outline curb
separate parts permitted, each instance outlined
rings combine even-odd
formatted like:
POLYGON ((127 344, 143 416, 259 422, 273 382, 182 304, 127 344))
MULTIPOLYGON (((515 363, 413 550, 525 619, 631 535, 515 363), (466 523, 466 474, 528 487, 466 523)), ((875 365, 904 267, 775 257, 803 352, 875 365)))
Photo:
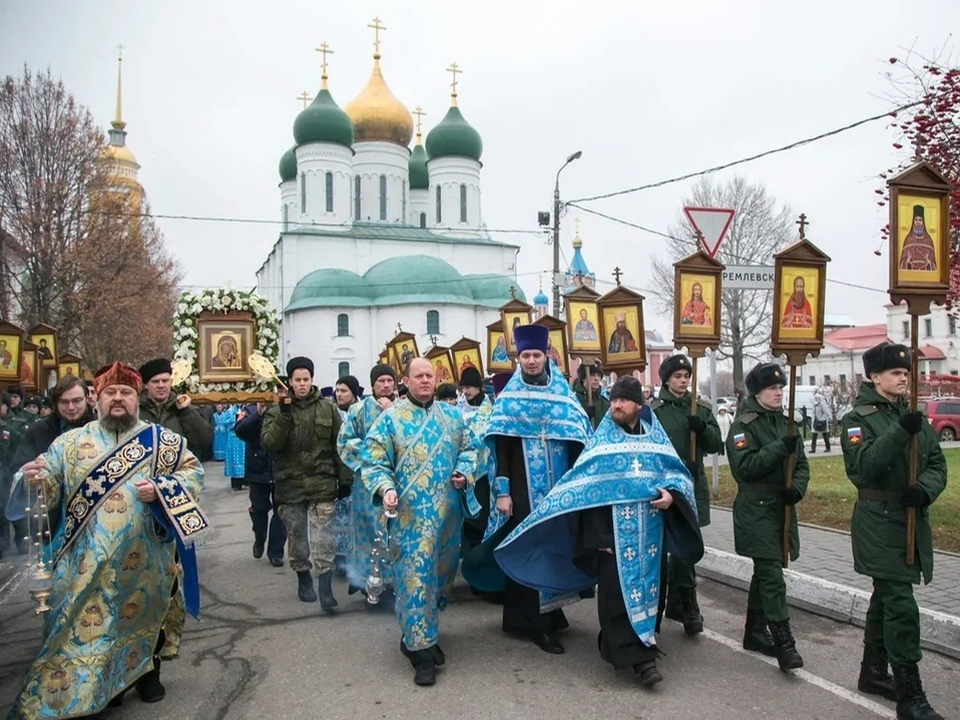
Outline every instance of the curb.
MULTIPOLYGON (((869 605, 870 594, 861 590, 787 569, 784 573, 787 589, 787 598, 790 605, 836 620, 860 627, 864 627, 866 611, 869 605)), ((960 660, 960 617, 920 608, 921 647, 960 660)), ((698 574, 717 582, 743 590, 748 590, 753 571, 751 559, 711 548, 706 548, 703 558, 697 565, 698 574)))

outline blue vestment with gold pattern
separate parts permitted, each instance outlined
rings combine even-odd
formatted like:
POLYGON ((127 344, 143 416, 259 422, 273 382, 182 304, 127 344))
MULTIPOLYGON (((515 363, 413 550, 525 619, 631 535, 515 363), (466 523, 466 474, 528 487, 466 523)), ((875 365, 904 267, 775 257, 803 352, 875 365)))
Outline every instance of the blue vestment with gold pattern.
POLYGON ((405 647, 412 652, 436 645, 439 635, 438 613, 446 604, 445 591, 455 578, 458 566, 463 516, 479 512, 473 492, 476 452, 471 434, 459 411, 448 403, 432 402, 427 409, 404 398, 382 413, 368 433, 362 453, 362 478, 367 497, 378 502, 386 489, 395 489, 399 495, 398 518, 388 520, 389 543, 392 560, 392 579, 396 594, 396 610, 405 647), (451 479, 455 471, 467 478, 466 488, 458 490, 451 479))
POLYGON ((43 456, 49 469, 44 485, 49 509, 61 512, 60 529, 50 548, 56 558, 43 643, 9 718, 67 718, 98 713, 113 698, 153 668, 153 657, 162 624, 173 599, 171 595, 177 573, 175 545, 192 552, 194 542, 208 535, 209 526, 196 504, 203 486, 203 468, 187 449, 185 438, 159 426, 142 422, 119 437, 96 421, 58 437, 43 456), (160 499, 146 505, 137 498, 134 480, 152 479, 160 499))
MULTIPOLYGON (((372 546, 376 532, 376 523, 381 510, 375 505, 367 492, 351 492, 348 521, 340 523, 342 528, 349 528, 349 538, 337 539, 337 553, 346 556, 346 568, 348 581, 354 588, 363 588, 370 571, 372 546)), ((383 411, 375 399, 368 395, 350 407, 340 429, 337 449, 343 463, 355 473, 354 490, 361 488, 361 455, 368 432, 383 411)))
POLYGON ((704 552, 695 513, 696 504, 691 477, 654 413, 642 405, 640 417, 644 432, 638 435, 629 434, 606 414, 574 465, 525 520, 493 552, 504 573, 520 584, 554 595, 573 595, 596 584, 596 579, 574 564, 577 526, 575 513, 603 506, 612 507, 616 558, 623 598, 634 632, 646 646, 654 645, 659 601, 661 564, 664 551, 681 555, 690 562, 696 562, 704 552), (690 518, 667 535, 666 549, 664 514, 649 503, 659 497, 658 487, 680 495, 690 518))

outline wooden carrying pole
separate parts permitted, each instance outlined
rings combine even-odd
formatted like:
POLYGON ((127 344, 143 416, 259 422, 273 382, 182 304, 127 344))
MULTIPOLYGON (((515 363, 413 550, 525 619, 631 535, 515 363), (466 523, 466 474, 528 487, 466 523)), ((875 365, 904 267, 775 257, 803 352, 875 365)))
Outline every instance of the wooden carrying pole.
MULTIPOLYGON (((789 566, 792 513, 793 508, 789 505, 784 505, 784 517, 782 541, 782 565, 785 570, 789 566)), ((796 396, 796 365, 790 364, 790 372, 788 406, 787 431, 788 436, 794 435, 795 429, 794 419, 796 396)), ((787 455, 785 470, 785 489, 791 489, 795 462, 795 451, 787 455)))
MULTIPOLYGON (((911 313, 910 407, 911 412, 917 412, 919 350, 918 340, 919 332, 919 316, 911 313)), ((907 511, 906 565, 912 566, 915 561, 916 515, 916 508, 910 506, 907 511)), ((913 487, 917 485, 918 463, 918 434, 913 434, 910 439, 909 454, 909 465, 908 486, 913 487)))
MULTIPOLYGON (((699 355, 695 353, 691 352, 691 371, 690 390, 691 398, 690 415, 694 417, 697 415, 697 405, 698 379, 697 375, 698 359, 699 355)), ((695 432, 690 430, 689 457, 691 463, 696 463, 697 457, 697 436, 695 432)), ((696 482, 696 477, 693 481, 696 482)))

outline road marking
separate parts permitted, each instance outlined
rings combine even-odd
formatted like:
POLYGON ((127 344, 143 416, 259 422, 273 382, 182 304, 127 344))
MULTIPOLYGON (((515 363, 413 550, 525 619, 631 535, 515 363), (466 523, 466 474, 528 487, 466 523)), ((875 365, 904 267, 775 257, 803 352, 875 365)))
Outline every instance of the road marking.
POLYGON ((17 590, 26 576, 27 568, 25 567, 17 571, 15 575, 8 580, 0 589, 0 602, 6 601, 8 597, 12 596, 13 592, 17 590), (9 592, 4 593, 10 588, 9 592))
MULTIPOLYGON (((793 675, 838 697, 861 707, 889 720, 896 720, 896 713, 889 708, 865 698, 859 694, 815 675, 805 670, 801 669, 789 672, 793 675)), ((758 653, 745 650, 740 643, 712 630, 704 629, 703 635, 709 639, 719 643, 735 651, 754 658, 771 666, 779 669, 779 665, 775 659, 764 656, 758 653)))

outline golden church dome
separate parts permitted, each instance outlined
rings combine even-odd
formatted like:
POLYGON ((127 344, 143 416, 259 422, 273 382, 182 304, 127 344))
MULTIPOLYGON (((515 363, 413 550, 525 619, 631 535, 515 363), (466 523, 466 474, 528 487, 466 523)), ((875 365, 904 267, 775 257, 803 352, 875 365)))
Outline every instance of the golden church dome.
POLYGON ((365 87, 358 96, 344 107, 344 111, 353 123, 355 134, 355 142, 372 141, 383 141, 396 143, 408 148, 414 132, 414 125, 411 113, 392 93, 385 82, 380 67, 380 55, 375 53, 373 71, 365 87))

